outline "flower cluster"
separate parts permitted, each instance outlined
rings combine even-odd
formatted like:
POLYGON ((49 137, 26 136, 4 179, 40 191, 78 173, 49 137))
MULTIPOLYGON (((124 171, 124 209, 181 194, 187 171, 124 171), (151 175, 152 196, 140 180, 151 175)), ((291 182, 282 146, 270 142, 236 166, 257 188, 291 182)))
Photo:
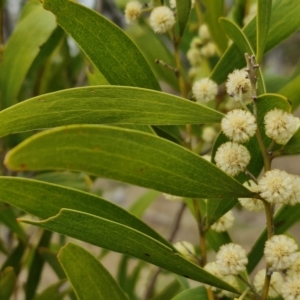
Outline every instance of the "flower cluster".
POLYGON ((280 144, 285 145, 300 126, 300 122, 299 118, 295 117, 291 114, 279 109, 275 108, 267 113, 264 118, 265 128, 266 135, 277 143, 280 144))
POLYGON ((234 70, 233 72, 228 75, 228 78, 226 84, 226 89, 228 94, 237 101, 249 100, 251 96, 251 84, 248 73, 246 70, 234 70))
POLYGON ((232 211, 229 211, 220 218, 212 225, 211 224, 211 229, 212 229, 218 232, 222 232, 227 230, 232 227, 234 221, 234 217, 232 213, 232 211))
POLYGON ((208 78, 204 78, 195 82, 192 88, 192 91, 194 96, 198 102, 207 102, 214 99, 216 96, 218 91, 218 87, 217 84, 208 78))
POLYGON ((231 176, 234 176, 245 170, 250 161, 251 157, 249 151, 245 146, 232 142, 228 142, 221 145, 217 150, 214 158, 217 166, 226 173, 231 176))

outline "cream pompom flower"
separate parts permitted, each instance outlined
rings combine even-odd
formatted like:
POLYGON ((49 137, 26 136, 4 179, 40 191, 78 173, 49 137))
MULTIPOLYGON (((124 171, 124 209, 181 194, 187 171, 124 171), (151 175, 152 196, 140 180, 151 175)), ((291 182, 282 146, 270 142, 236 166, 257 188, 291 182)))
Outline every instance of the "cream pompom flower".
POLYGON ((203 129, 201 137, 202 137, 203 141, 207 142, 208 143, 212 143, 215 139, 217 135, 217 133, 215 129, 213 128, 215 127, 208 126, 203 129))
POLYGON ((233 72, 228 75, 228 78, 226 84, 226 89, 228 94, 237 101, 242 100, 241 98, 240 100, 240 92, 242 95, 243 99, 248 99, 250 98, 251 90, 251 85, 249 77, 248 79, 248 75, 247 71, 243 70, 234 70, 233 72))
MULTIPOLYGON (((216 262, 210 262, 205 265, 204 269, 211 274, 217 277, 218 277, 229 284, 230 285, 238 290, 239 290, 239 285, 237 279, 232 275, 225 275, 221 276, 220 274, 220 270, 216 262)), ((222 291, 222 294, 225 296, 229 297, 233 297, 236 295, 232 293, 227 291, 222 291)), ((215 291, 218 289, 215 287, 211 287, 212 290, 215 291)))
MULTIPOLYGON (((280 296, 281 291, 281 287, 284 281, 283 280, 282 276, 278 272, 274 272, 272 275, 270 285, 269 287, 268 298, 276 298, 280 296)), ((260 294, 261 294, 263 290, 265 280, 266 270, 262 269, 255 275, 253 283, 255 288, 259 295, 260 294)))
POLYGON ((298 275, 294 275, 292 276, 288 276, 285 283, 282 286, 282 296, 284 299, 285 300, 300 300, 300 276, 298 275))
POLYGON ((245 146, 232 142, 228 142, 221 145, 217 150, 215 156, 215 161, 217 166, 226 173, 231 176, 234 176, 245 170, 250 161, 251 157, 249 151, 245 146))
POLYGON ((206 58, 212 57, 216 55, 216 53, 217 53, 215 44, 213 42, 209 42, 201 48, 201 55, 206 58))
POLYGON ((195 250, 194 246, 190 243, 186 241, 179 241, 174 244, 175 249, 183 256, 187 259, 192 261, 196 261, 195 256, 195 250))
POLYGON ((255 135, 257 127, 256 121, 254 116, 248 111, 240 109, 236 109, 231 111, 223 118, 221 122, 221 126, 222 130, 226 136, 235 142, 239 143, 243 143, 249 140, 249 138, 255 135))
POLYGON ((277 203, 286 203, 292 195, 293 189, 293 177, 286 172, 282 170, 277 169, 273 169, 265 173, 263 177, 259 179, 258 184, 259 190, 261 197, 270 203, 276 204, 277 203))
POLYGON ((232 211, 229 211, 225 214, 214 223, 211 227, 214 231, 221 232, 225 231, 232 227, 234 221, 234 217, 232 213, 232 211))
POLYGON ((137 1, 130 1, 132 2, 128 2, 125 9, 125 18, 127 23, 131 23, 138 20, 140 18, 142 10, 142 4, 137 1))
POLYGON ((290 276, 294 275, 294 274, 300 277, 300 254, 298 251, 298 255, 296 260, 290 267, 287 271, 287 275, 290 276))
POLYGON ((293 206, 299 203, 300 203, 300 176, 294 175, 290 175, 292 180, 292 193, 290 197, 288 199, 286 203, 293 206))
POLYGON ((202 40, 206 41, 210 40, 211 37, 207 26, 206 24, 202 24, 199 28, 198 30, 198 34, 202 40))
POLYGON ((264 118, 265 127, 266 135, 277 143, 282 145, 286 144, 299 127, 299 118, 294 117, 293 115, 286 112, 282 110, 275 108, 267 113, 264 118))
POLYGON ((207 102, 214 99, 216 96, 218 92, 218 87, 216 83, 208 78, 204 78, 195 82, 192 88, 193 95, 194 95, 197 101, 202 102, 207 102))
MULTIPOLYGON (((250 211, 254 211, 259 212, 257 211, 262 211, 264 208, 263 202, 259 199, 253 198, 238 198, 239 201, 241 205, 245 208, 250 211)), ((244 183, 243 185, 251 191, 255 193, 258 193, 259 191, 258 186, 254 181, 250 180, 250 181, 244 183)))
POLYGON ((296 260, 298 258, 298 254, 296 251, 298 250, 298 246, 294 240, 290 238, 285 235, 274 235, 273 237, 266 241, 264 250, 264 254, 267 262, 275 270, 281 270, 289 268, 296 260))
POLYGON ((175 18, 173 13, 171 9, 165 6, 160 6, 153 9, 150 15, 149 21, 152 28, 156 33, 165 33, 171 29, 174 26, 175 22, 175 18))
POLYGON ((192 48, 190 48, 187 52, 187 58, 191 66, 199 66, 202 60, 201 55, 201 53, 199 49, 194 47, 192 48))
POLYGON ((242 272, 247 268, 245 267, 248 262, 248 258, 247 258, 245 250, 239 245, 231 243, 221 246, 216 256, 216 262, 218 266, 221 275, 237 275, 241 272, 242 272))

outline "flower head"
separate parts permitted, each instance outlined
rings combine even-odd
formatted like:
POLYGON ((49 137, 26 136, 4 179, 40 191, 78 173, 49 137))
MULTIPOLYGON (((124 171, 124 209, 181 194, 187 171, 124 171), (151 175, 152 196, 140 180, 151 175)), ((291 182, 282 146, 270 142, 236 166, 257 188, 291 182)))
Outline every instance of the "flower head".
POLYGON ((171 29, 174 26, 175 22, 175 18, 173 13, 171 9, 165 6, 160 6, 155 8, 154 8, 150 15, 149 22, 150 20, 150 25, 154 31, 154 32, 159 33, 165 33, 171 29))
POLYGON ((240 109, 236 109, 231 111, 223 118, 221 122, 221 126, 222 130, 226 136, 235 142, 239 143, 243 143, 249 140, 249 138, 255 135, 257 127, 256 121, 254 116, 250 112, 240 109))
POLYGON ((284 299, 285 300, 300 300, 300 276, 298 275, 295 275, 287 277, 286 281, 282 286, 282 295, 284 299))
POLYGON ((247 71, 243 70, 234 70, 233 72, 228 75, 228 79, 226 83, 226 87, 227 93, 237 101, 241 100, 240 99, 240 93, 242 94, 243 98, 249 99, 251 90, 251 85, 249 77, 248 79, 248 75, 247 71))
MULTIPOLYGON (((238 200, 243 207, 250 211, 262 211, 264 208, 263 202, 261 200, 254 198, 239 198, 238 200)), ((249 181, 244 183, 243 185, 249 189, 251 191, 255 193, 257 193, 259 192, 257 184, 251 180, 249 181)))
POLYGON ((228 142, 221 145, 217 150, 215 156, 215 161, 217 166, 226 173, 231 176, 234 176, 245 170, 250 161, 251 157, 249 151, 245 146, 232 142, 228 142))
POLYGON ((300 277, 300 253, 298 253, 298 256, 296 260, 290 267, 287 271, 287 275, 290 276, 294 275, 294 274, 300 277))
MULTIPOLYGON (((281 291, 281 287, 283 283, 283 279, 279 272, 274 272, 272 275, 270 284, 269 288, 268 297, 271 298, 276 298, 280 296, 281 291)), ((266 270, 262 269, 255 275, 253 284, 258 294, 261 294, 263 290, 266 272, 266 270)))
MULTIPOLYGON (((218 266, 216 262, 210 262, 205 265, 204 269, 211 274, 217 277, 218 277, 229 284, 230 285, 238 290, 239 290, 239 286, 235 276, 231 275, 225 275, 221 276, 219 267, 218 266)), ((222 291, 223 296, 232 297, 235 295, 233 293, 226 291, 222 291)), ((218 290, 215 287, 212 287, 210 288, 214 291, 218 290)))
POLYGON ((187 52, 187 58, 191 66, 199 66, 202 60, 201 55, 201 53, 199 49, 194 47, 192 48, 190 48, 187 52))
POLYGON ((137 1, 130 1, 132 2, 128 2, 125 9, 125 18, 127 23, 131 23, 138 20, 140 18, 142 10, 142 5, 137 1))
POLYGON ((214 230, 218 232, 222 232, 227 230, 232 227, 234 221, 234 217, 232 213, 232 211, 229 211, 225 214, 214 223, 211 227, 214 230))
POLYGON ((194 37, 191 42, 190 44, 190 48, 200 48, 203 44, 202 40, 198 37, 194 37))
POLYGON ((245 270, 245 266, 248 262, 248 261, 245 250, 239 245, 231 243, 221 246, 216 256, 216 262, 218 266, 221 275, 237 275, 245 270))
POLYGON ((179 241, 181 242, 176 242, 174 245, 175 249, 183 256, 189 260, 194 261, 195 261, 195 250, 194 246, 190 243, 186 241, 179 241))
POLYGON ((290 175, 292 180, 292 192, 290 197, 288 199, 286 204, 293 205, 300 203, 300 176, 294 175, 290 175))
POLYGON ((212 57, 216 55, 216 47, 214 43, 213 42, 209 42, 201 48, 201 52, 202 56, 208 58, 208 57, 212 57))
POLYGON ((195 82, 192 88, 193 93, 197 101, 202 102, 207 102, 214 99, 216 96, 218 92, 218 87, 216 83, 208 78, 204 78, 195 82))
POLYGON ((271 265, 274 270, 282 270, 290 267, 296 260, 298 256, 298 253, 296 253, 298 247, 296 243, 293 239, 288 237, 284 235, 276 235, 266 241, 264 250, 264 254, 267 262, 271 265))
POLYGON ((203 24, 199 27, 198 32, 198 33, 201 39, 205 41, 209 40, 211 38, 210 35, 208 28, 206 24, 203 24))
POLYGON ((203 141, 207 142, 208 143, 212 143, 215 139, 217 135, 217 133, 215 129, 213 127, 209 126, 207 127, 205 127, 202 132, 202 137, 203 141))
POLYGON ((263 177, 258 181, 258 187, 261 195, 264 199, 270 203, 284 203, 289 200, 292 195, 293 187, 293 177, 286 172, 282 170, 277 169, 273 169, 265 173, 263 177))
POLYGON ((264 118, 265 127, 266 135, 275 141, 279 144, 286 144, 288 141, 299 127, 299 119, 288 113, 282 110, 275 108, 267 113, 264 118))

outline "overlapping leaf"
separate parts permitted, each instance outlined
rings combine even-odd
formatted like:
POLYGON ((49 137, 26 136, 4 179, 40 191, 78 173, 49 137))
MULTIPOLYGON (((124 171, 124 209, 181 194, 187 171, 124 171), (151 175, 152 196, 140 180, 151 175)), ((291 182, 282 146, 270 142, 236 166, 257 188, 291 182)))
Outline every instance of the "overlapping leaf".
POLYGON ((56 17, 57 23, 72 37, 110 84, 116 85, 133 86, 159 90, 160 88, 158 83, 145 59, 137 47, 124 32, 111 22, 96 12, 74 2, 66 0, 43 0, 43 5, 46 10, 50 10, 56 17))
POLYGON ((24 222, 66 235, 113 251, 122 253, 133 256, 151 263, 168 270, 177 274, 227 290, 234 291, 232 287, 207 272, 177 253, 171 248, 140 232, 131 228, 109 220, 81 212, 67 209, 62 209, 59 214, 46 220, 38 222, 23 220, 24 222))
POLYGON ((105 124, 160 125, 171 125, 209 123, 219 122, 223 115, 217 111, 201 105, 191 102, 179 97, 164 93, 155 91, 137 88, 106 86, 99 87, 86 87, 61 91, 44 95, 27 100, 10 108, 0 112, 0 136, 4 136, 9 134, 36 129, 40 129, 72 124, 105 124))
POLYGON ((118 285, 113 278, 97 259, 84 249, 72 243, 69 243, 61 249, 58 255, 58 258, 67 276, 72 284, 76 294, 80 300, 89 300, 94 299, 105 300, 109 299, 122 300, 128 300, 127 296, 118 285))
POLYGON ((81 171, 153 189, 175 195, 188 197, 205 198, 248 197, 253 194, 235 180, 227 175, 211 163, 180 146, 153 135, 131 130, 98 125, 74 125, 67 127, 61 127, 37 134, 20 144, 8 153, 5 162, 8 168, 15 170, 34 170, 65 169, 81 171))

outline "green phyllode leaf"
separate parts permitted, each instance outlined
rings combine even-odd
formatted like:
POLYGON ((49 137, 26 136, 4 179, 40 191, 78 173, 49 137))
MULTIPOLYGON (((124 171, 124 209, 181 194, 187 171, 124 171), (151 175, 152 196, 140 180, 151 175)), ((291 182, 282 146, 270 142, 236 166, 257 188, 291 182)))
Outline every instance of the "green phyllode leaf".
POLYGON ((187 23, 189 19, 191 8, 191 0, 186 0, 184 1, 180 0, 176 0, 176 15, 178 23, 179 29, 179 36, 181 37, 183 34, 185 30, 187 23))
POLYGON ((16 276, 13 267, 6 267, 0 274, 0 299, 3 300, 7 300, 11 299, 12 294, 13 294, 16 282, 16 276))
POLYGON ((177 295, 173 298, 171 299, 174 300, 207 300, 209 299, 207 293, 207 291, 205 287, 201 286, 201 287, 192 288, 184 291, 177 295))
POLYGON ((257 44, 256 51, 256 59, 258 63, 260 62, 263 56, 264 51, 267 40, 270 22, 271 17, 272 5, 272 0, 258 0, 257 3, 257 7, 256 28, 257 28, 256 35, 257 44))
POLYGON ((178 125, 208 123, 214 123, 218 122, 222 119, 223 115, 217 111, 176 96, 160 92, 145 89, 125 87, 105 86, 98 87, 88 87, 65 90, 36 97, 25 101, 10 108, 0 112, 0 136, 3 136, 14 133, 31 130, 48 128, 65 125, 76 124, 105 124, 164 125, 178 125))
POLYGON ((136 230, 110 220, 98 217, 94 215, 68 209, 62 209, 59 214, 46 220, 37 222, 26 220, 21 221, 66 235, 113 251, 123 253, 146 261, 177 274, 227 290, 234 291, 234 288, 225 283, 221 280, 208 273, 176 252, 171 248, 148 236, 136 230))
POLYGON ((147 88, 156 90, 160 89, 159 85, 150 68, 140 51, 137 47, 124 32, 111 22, 96 12, 72 1, 64 0, 42 0, 45 9, 50 11, 55 14, 57 23, 72 37, 98 70, 102 73, 107 81, 113 85, 134 86, 147 88))
POLYGON ((223 29, 220 25, 218 21, 218 19, 224 15, 224 1, 216 0, 203 0, 203 3, 205 7, 204 19, 209 29, 210 34, 219 51, 219 53, 222 53, 227 49, 228 45, 228 40, 225 34, 223 29))
POLYGON ((73 287, 78 299, 85 300, 97 299, 102 300, 112 299, 117 300, 129 300, 127 296, 118 285, 113 278, 97 259, 84 249, 72 243, 69 243, 61 249, 58 255, 58 258, 73 287))
POLYGON ((8 168, 15 170, 33 170, 66 169, 86 172, 92 174, 141 186, 179 196, 188 197, 207 198, 246 197, 254 195, 234 179, 227 175, 215 166, 204 159, 180 146, 153 135, 132 130, 96 125, 74 125, 67 127, 61 127, 37 134, 20 144, 8 153, 5 162, 8 168), (39 149, 38 154, 35 149, 39 149))
POLYGON ((21 178, 5 176, 0 178, 0 199, 24 211, 40 218, 48 218, 58 213, 61 208, 68 208, 96 215, 122 224, 140 231, 150 236, 164 244, 171 247, 169 243, 152 229, 143 222, 129 213, 125 210, 112 203, 97 196, 77 190, 39 181, 21 178))
POLYGON ((53 15, 42 8, 38 1, 32 1, 26 5, 30 8, 26 15, 19 22, 10 38, 5 46, 3 57, 0 67, 0 79, 1 101, 1 108, 4 109, 16 103, 18 94, 20 90, 25 77, 31 65, 40 52, 40 46, 46 42, 56 27, 55 19, 53 15))
MULTIPOLYGON (((300 2, 287 0, 274 0, 273 3, 267 42, 265 48, 265 52, 267 52, 273 48, 299 29, 300 25, 298 21, 298 17, 300 13, 300 2)), ((235 69, 245 67, 245 59, 243 54, 238 49, 237 45, 233 44, 226 51, 214 69, 210 78, 219 84, 226 80, 226 77, 235 69)), ((254 19, 243 28, 243 32, 254 49, 256 48, 256 19, 254 19)))
POLYGON ((61 300, 65 299, 66 294, 68 294, 68 290, 65 290, 64 287, 66 284, 66 279, 63 279, 52 285, 51 285, 44 290, 33 299, 36 300, 61 300))

